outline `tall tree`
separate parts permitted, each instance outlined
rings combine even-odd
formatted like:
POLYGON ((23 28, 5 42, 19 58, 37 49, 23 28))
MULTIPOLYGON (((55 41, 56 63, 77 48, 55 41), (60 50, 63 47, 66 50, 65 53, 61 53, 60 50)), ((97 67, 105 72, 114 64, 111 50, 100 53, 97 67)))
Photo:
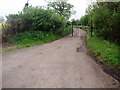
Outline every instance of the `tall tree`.
POLYGON ((67 3, 67 0, 63 1, 64 0, 57 0, 53 2, 48 2, 48 8, 50 9, 54 9, 58 14, 62 15, 66 18, 69 19, 72 13, 73 14, 76 12, 71 9, 74 7, 74 6, 69 3, 67 3))

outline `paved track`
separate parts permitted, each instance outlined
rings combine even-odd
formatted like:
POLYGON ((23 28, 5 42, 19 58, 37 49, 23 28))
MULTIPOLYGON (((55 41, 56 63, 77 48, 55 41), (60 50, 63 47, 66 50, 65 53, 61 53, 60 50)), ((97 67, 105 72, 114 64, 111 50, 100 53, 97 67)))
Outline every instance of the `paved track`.
POLYGON ((74 34, 74 37, 68 36, 56 41, 46 44, 38 46, 35 46, 27 48, 17 50, 6 53, 3 54, 3 71, 2 82, 3 88, 116 88, 117 86, 117 81, 112 78, 112 77, 108 75, 103 72, 99 65, 97 65, 91 57, 87 55, 85 45, 84 39, 85 33, 84 31, 77 29, 76 30, 74 34))

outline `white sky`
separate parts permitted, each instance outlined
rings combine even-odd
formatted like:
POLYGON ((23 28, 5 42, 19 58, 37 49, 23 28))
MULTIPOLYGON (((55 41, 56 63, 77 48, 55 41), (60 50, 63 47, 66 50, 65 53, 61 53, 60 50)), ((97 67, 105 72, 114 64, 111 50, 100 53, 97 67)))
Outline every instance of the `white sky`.
MULTIPOLYGON (((0 0, 0 16, 4 16, 5 18, 6 15, 18 13, 18 11, 21 11, 22 10, 24 6, 27 1, 28 0, 0 0)), ((74 9, 76 12, 77 13, 70 18, 79 19, 81 19, 79 18, 85 14, 86 7, 87 8, 91 1, 94 1, 92 0, 68 0, 68 2, 72 4, 73 6, 74 4, 74 9)), ((44 1, 46 0, 29 0, 29 5, 36 6, 44 6, 48 4, 44 1)))

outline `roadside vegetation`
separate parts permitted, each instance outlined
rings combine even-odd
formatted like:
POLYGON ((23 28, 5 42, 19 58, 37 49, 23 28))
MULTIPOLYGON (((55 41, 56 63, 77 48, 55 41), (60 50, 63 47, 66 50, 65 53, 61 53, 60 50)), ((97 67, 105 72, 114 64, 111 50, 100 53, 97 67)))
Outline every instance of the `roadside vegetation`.
POLYGON ((97 59, 98 60, 101 62, 102 62, 108 66, 112 68, 115 68, 120 69, 120 60, 119 49, 119 45, 116 44, 109 41, 105 40, 102 38, 95 36, 91 38, 90 35, 87 35, 86 37, 87 41, 86 39, 87 43, 87 45, 90 51, 97 59))
POLYGON ((0 30, 2 30, 2 24, 0 22, 0 30))
POLYGON ((82 28, 80 29, 86 30, 87 34, 86 39, 88 48, 89 48, 91 53, 100 61, 107 65, 108 66, 112 68, 119 69, 120 69, 120 57, 119 53, 120 49, 120 30, 119 26, 120 16, 120 2, 97 2, 95 3, 91 3, 93 4, 89 5, 86 11, 86 15, 85 15, 79 20, 74 20, 74 25, 77 25, 74 27, 82 28), (90 36, 90 27, 93 26, 93 37, 90 36))
MULTIPOLYGON (((48 7, 48 8, 28 6, 25 6, 23 10, 17 14, 10 14, 7 16, 7 20, 3 28, 2 36, 3 50, 5 46, 5 50, 11 50, 11 48, 6 48, 6 46, 4 45, 14 46, 14 49, 17 48, 30 47, 28 46, 38 45, 53 41, 65 36, 71 33, 71 30, 70 25, 68 20, 70 16, 73 13, 67 13, 72 11, 69 10, 74 6, 66 2, 49 2, 48 7), (56 10, 57 9, 53 7, 53 3, 55 5, 57 5, 58 9, 56 10), (62 11, 58 8, 60 7, 63 7, 62 11), (60 12, 60 13, 57 12, 61 11, 60 12), (9 45, 10 44, 12 45, 9 45)), ((13 47, 12 48, 13 50, 13 47)))
POLYGON ((13 45, 17 45, 13 48, 14 47, 11 48, 7 48, 3 50, 8 50, 6 51, 11 50, 18 48, 29 47, 31 46, 44 44, 50 42, 51 42, 58 39, 71 33, 71 29, 69 28, 65 28, 67 29, 63 29, 61 36, 60 34, 54 34, 50 32, 46 32, 36 31, 29 31, 18 33, 13 36, 9 39, 9 43, 13 45))
MULTIPOLYGON (((2 24, 0 22, 0 43, 2 43, 2 24)), ((0 47, 1 47, 1 46, 0 45, 0 47)))
POLYGON ((105 65, 110 67, 111 68, 116 69, 120 69, 120 57, 119 53, 120 49, 120 45, 112 42, 108 40, 103 39, 103 37, 98 37, 94 31, 93 33, 93 37, 90 36, 90 31, 88 26, 76 26, 79 27, 81 29, 85 30, 87 33, 86 38, 87 44, 87 48, 88 46, 89 51, 91 54, 92 55, 100 62, 104 63, 105 65))

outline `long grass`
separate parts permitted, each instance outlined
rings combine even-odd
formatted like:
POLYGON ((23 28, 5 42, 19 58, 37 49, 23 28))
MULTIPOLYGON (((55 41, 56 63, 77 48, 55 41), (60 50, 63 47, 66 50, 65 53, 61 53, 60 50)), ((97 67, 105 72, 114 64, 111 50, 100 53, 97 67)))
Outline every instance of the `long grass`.
POLYGON ((9 51, 19 48, 30 47, 31 46, 44 44, 50 42, 51 42, 67 35, 71 33, 71 29, 69 28, 65 28, 67 29, 63 29, 62 32, 58 33, 59 34, 54 34, 50 32, 46 32, 36 31, 28 31, 20 33, 18 33, 13 36, 9 39, 9 44, 11 44, 11 47, 6 47, 2 49, 5 51, 9 51))
POLYGON ((118 51, 119 53, 119 46, 115 44, 105 40, 101 38, 95 36, 93 37, 89 37, 89 35, 87 35, 87 45, 88 47, 92 52, 96 57, 97 55, 98 60, 100 60, 110 67, 113 68, 118 68, 116 69, 120 68, 120 59, 119 61, 120 57, 118 51))
POLYGON ((97 59, 98 60, 102 62, 108 66, 112 68, 120 69, 120 53, 119 55, 120 51, 120 46, 116 44, 103 39, 104 38, 97 37, 95 33, 93 31, 93 37, 90 37, 89 27, 81 26, 80 25, 80 29, 82 29, 86 31, 87 32, 86 39, 87 43, 87 47, 88 47, 90 51, 97 59))
POLYGON ((2 33, 2 24, 0 22, 0 33, 2 33))
POLYGON ((2 29, 2 24, 0 22, 0 29, 2 29))

